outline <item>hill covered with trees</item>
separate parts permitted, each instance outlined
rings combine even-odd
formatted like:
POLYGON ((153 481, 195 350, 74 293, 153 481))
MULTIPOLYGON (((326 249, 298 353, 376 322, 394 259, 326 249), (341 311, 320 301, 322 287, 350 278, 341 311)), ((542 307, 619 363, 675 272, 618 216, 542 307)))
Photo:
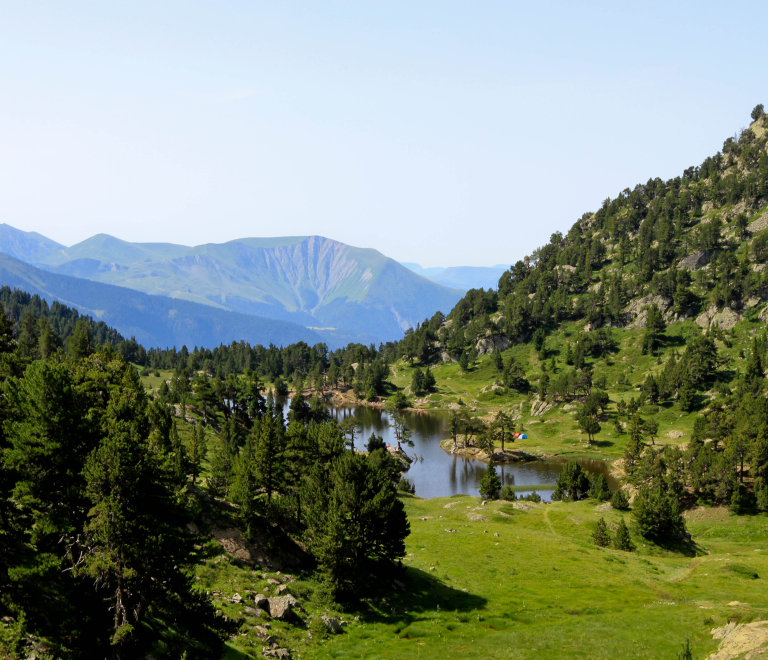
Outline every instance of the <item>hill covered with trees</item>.
POLYGON ((446 317, 437 314, 406 334, 395 350, 400 360, 398 384, 428 398, 434 407, 466 406, 488 422, 499 410, 526 424, 553 423, 530 428, 534 439, 520 446, 536 445, 551 454, 587 453, 623 458, 615 468, 647 496, 657 491, 676 498, 686 493, 695 500, 768 510, 768 407, 766 403, 768 292, 768 119, 761 104, 753 110, 750 127, 724 142, 722 151, 670 180, 652 179, 605 200, 597 211, 586 213, 566 232, 553 234, 548 243, 514 264, 500 279, 498 290, 471 290, 446 317), (431 387, 418 386, 428 368, 431 387), (665 442, 655 446, 661 432, 665 442))

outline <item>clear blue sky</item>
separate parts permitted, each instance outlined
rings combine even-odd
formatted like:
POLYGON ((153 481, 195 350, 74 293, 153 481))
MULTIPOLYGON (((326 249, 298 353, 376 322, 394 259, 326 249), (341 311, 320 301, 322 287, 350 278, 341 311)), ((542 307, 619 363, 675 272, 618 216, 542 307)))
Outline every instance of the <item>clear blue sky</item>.
POLYGON ((71 244, 102 231, 132 241, 219 242, 245 236, 320 234, 426 266, 513 263, 609 197, 650 177, 670 178, 720 149, 725 138, 748 124, 751 108, 768 100, 765 33, 768 16, 767 2, 525 2, 441 2, 14 2, 0 5, 0 221, 71 244))

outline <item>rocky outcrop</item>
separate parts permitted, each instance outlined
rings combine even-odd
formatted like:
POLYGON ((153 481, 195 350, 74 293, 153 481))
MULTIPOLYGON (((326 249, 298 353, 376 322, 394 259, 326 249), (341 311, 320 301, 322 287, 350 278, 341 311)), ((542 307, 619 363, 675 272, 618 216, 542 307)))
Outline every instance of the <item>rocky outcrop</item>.
POLYGON ((747 227, 747 231, 751 233, 755 233, 764 229, 768 227, 768 213, 764 213, 760 217, 751 223, 747 227))
POLYGON ((554 404, 549 402, 537 399, 532 403, 530 415, 533 417, 543 416, 547 412, 554 407, 554 404))
POLYGON ((671 308, 672 304, 672 299, 659 295, 651 294, 635 300, 624 310, 625 321, 629 327, 636 328, 645 328, 647 320, 648 308, 655 304, 662 313, 667 321, 671 321, 673 316, 671 308))
POLYGON ((711 630, 714 639, 720 639, 721 641, 717 651, 707 657, 707 660, 733 660, 740 658, 754 659, 765 657, 763 653, 768 647, 768 621, 759 621, 746 624, 738 624, 734 620, 725 626, 711 630))
POLYGON ((677 269, 695 270, 699 270, 708 264, 710 260, 711 252, 708 250, 697 250, 690 255, 680 260, 677 265, 677 269))
POLYGON ((700 314, 696 319, 696 324, 703 328, 707 328, 713 326, 717 326, 721 329, 726 330, 733 328, 742 317, 739 313, 729 308, 718 311, 717 307, 713 305, 708 309, 700 314))
POLYGON ((495 335, 493 334, 477 340, 476 348, 478 355, 490 354, 495 350, 503 351, 509 348, 512 343, 505 335, 495 335))

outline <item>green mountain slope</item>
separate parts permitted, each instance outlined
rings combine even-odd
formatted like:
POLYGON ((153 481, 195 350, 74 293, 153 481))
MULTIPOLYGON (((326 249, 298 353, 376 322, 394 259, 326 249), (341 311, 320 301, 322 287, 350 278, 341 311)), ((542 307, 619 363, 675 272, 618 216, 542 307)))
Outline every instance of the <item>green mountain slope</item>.
POLYGON ((0 285, 18 288, 40 296, 49 302, 57 301, 75 308, 109 324, 126 337, 133 336, 146 347, 214 346, 244 340, 253 344, 268 344, 285 345, 301 341, 313 344, 320 342, 321 338, 316 332, 296 324, 251 316, 182 300, 174 300, 164 296, 152 296, 129 289, 54 273, 36 268, 5 254, 0 254, 0 285))
POLYGON ((437 382, 424 405, 470 411, 489 422, 500 410, 528 430, 528 438, 517 442, 514 447, 535 454, 589 454, 598 458, 624 459, 615 466, 635 488, 670 488, 676 496, 733 506, 734 510, 768 510, 768 250, 768 119, 758 105, 750 128, 724 142, 723 150, 668 182, 655 178, 606 200, 596 212, 584 214, 565 234, 555 233, 547 244, 516 264, 500 278, 498 291, 470 290, 445 319, 437 314, 398 344, 395 383, 419 397, 427 396, 425 366, 437 382), (659 475, 670 481, 659 486, 659 475))
MULTIPOLYGON (((296 322, 306 326, 324 328, 331 337, 375 341, 395 340, 407 329, 429 316, 437 309, 447 312, 461 296, 461 292, 437 284, 419 276, 375 250, 352 247, 320 236, 242 239, 222 244, 207 244, 190 248, 166 244, 129 243, 101 233, 68 249, 52 245, 46 254, 41 247, 36 260, 55 272, 126 287, 154 295, 164 295, 243 313, 296 322)), ((0 241, 0 249, 13 242, 9 238, 0 241)), ((17 232, 16 242, 22 240, 24 232, 17 232)))

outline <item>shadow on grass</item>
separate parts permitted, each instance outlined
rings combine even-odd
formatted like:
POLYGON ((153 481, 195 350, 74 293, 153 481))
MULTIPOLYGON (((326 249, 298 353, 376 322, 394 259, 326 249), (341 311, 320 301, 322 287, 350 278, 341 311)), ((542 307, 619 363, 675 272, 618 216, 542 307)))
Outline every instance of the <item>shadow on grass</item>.
POLYGON ((614 446, 615 443, 613 441, 605 440, 593 440, 590 444, 591 444, 591 446, 603 448, 610 447, 614 446))
POLYGON ((372 606, 368 607, 362 602, 357 605, 358 613, 368 622, 391 624, 397 621, 411 623, 420 619, 419 613, 436 611, 467 612, 482 609, 487 605, 487 599, 452 587, 440 579, 421 570, 408 567, 402 577, 406 587, 404 591, 389 592, 379 605, 373 605, 377 599, 372 599, 372 606))
POLYGON ((694 557, 706 554, 703 548, 697 544, 691 539, 684 539, 654 540, 655 545, 664 550, 682 555, 688 557, 694 557))

